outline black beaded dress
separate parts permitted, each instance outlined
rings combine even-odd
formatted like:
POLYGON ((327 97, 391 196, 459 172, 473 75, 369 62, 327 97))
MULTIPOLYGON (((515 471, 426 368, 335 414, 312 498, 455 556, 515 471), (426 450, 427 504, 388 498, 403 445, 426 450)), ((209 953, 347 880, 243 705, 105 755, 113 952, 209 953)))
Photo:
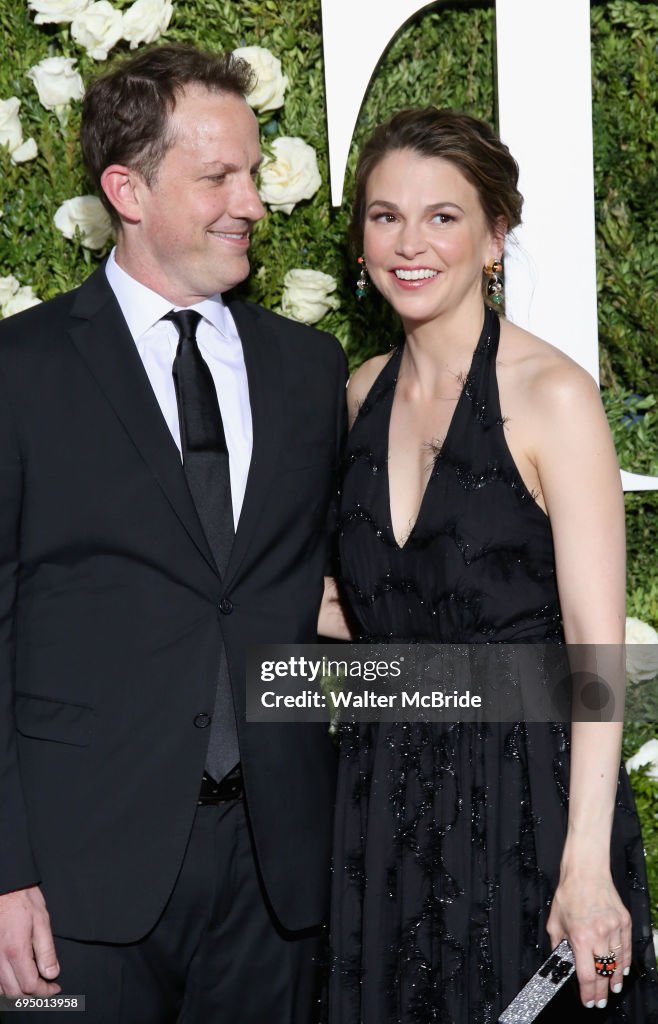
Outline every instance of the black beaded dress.
MULTIPOLYGON (((424 723, 356 724, 342 726, 331 917, 332 970, 329 1009, 332 1024, 491 1024, 551 951, 545 926, 557 880, 567 818, 569 726, 562 724, 424 723)), ((550 521, 526 489, 506 445, 496 377, 499 320, 490 309, 447 434, 436 457, 416 522, 403 547, 399 547, 392 532, 387 469, 389 419, 403 349, 394 350, 361 407, 348 441, 339 512, 339 544, 342 586, 364 641, 455 643, 544 643, 562 638, 550 521)), ((621 768, 612 843, 613 875, 634 924, 634 966, 620 996, 610 995, 607 1010, 582 1008, 571 980, 538 1019, 541 1024, 558 1021, 636 1024, 658 1021, 658 993, 642 842, 628 778, 621 768)))

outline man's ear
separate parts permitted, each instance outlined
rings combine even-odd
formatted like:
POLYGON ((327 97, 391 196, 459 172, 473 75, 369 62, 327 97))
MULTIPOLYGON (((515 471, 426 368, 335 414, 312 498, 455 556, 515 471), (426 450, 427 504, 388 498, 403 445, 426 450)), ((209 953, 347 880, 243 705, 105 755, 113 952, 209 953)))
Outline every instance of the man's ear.
POLYGON ((135 171, 123 165, 114 164, 107 167, 101 175, 100 183, 107 198, 121 219, 130 223, 138 223, 141 219, 141 214, 136 186, 143 183, 135 171))

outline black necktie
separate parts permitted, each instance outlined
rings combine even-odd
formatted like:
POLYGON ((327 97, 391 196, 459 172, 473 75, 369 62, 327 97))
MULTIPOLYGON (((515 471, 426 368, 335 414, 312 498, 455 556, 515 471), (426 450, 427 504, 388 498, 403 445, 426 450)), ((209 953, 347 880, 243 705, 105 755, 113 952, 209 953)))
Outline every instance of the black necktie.
POLYGON ((173 374, 177 398, 184 472, 212 554, 221 574, 225 571, 234 536, 234 531, 228 450, 216 390, 211 373, 198 348, 196 331, 201 315, 193 309, 168 313, 165 318, 173 321, 179 332, 179 343, 173 366, 173 374))
MULTIPOLYGON (((196 331, 201 315, 195 310, 184 309, 167 314, 164 318, 172 321, 179 331, 179 342, 173 366, 173 375, 177 399, 184 473, 212 554, 221 575, 225 572, 234 536, 228 449, 215 386, 209 368, 198 349, 196 331)), ((225 651, 222 647, 214 711, 212 716, 206 766, 208 773, 219 782, 237 763, 239 756, 235 716, 225 651)))

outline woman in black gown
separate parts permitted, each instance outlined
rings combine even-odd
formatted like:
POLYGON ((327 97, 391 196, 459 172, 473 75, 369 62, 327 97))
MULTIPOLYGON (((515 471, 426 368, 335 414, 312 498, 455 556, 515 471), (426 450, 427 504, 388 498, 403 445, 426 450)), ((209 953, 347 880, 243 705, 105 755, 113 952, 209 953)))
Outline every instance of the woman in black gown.
MULTIPOLYGON (((356 625, 355 638, 382 642, 623 644, 625 579, 623 503, 615 452, 593 379, 563 353, 499 317, 495 302, 505 237, 521 220, 516 163, 487 126, 471 117, 432 109, 401 112, 376 131, 359 158, 353 227, 371 282, 400 315, 405 344, 362 365, 347 388, 351 423, 339 508, 340 588, 356 625)), ((538 1022, 590 1020, 638 1024, 658 1020, 658 999, 642 841, 627 777, 620 765, 621 724, 575 722, 571 724, 356 724, 342 727, 331 924, 333 965, 330 999, 330 1024, 491 1024, 562 938, 570 939, 578 973, 539 1016, 538 1022), (610 979, 595 973, 594 955, 614 950, 618 969, 610 979)))

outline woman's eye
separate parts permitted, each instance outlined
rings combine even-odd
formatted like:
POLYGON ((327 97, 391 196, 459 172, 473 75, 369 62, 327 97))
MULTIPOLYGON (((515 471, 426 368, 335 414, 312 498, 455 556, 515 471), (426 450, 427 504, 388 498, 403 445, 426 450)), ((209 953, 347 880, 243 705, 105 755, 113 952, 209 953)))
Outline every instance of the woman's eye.
POLYGON ((454 220, 453 216, 443 213, 437 213, 433 216, 432 220, 441 224, 446 224, 454 220))
POLYGON ((391 223, 395 222, 395 217, 393 213, 387 212, 382 212, 373 214, 373 220, 384 223, 391 223))

